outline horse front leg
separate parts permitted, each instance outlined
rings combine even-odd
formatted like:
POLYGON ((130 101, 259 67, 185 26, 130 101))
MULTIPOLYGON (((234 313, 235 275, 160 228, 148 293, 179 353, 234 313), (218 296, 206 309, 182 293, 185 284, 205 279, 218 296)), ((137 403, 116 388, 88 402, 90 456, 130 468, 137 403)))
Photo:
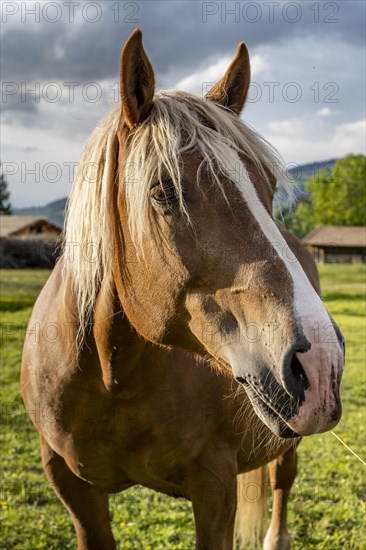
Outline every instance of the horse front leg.
POLYGON ((291 546, 289 534, 287 528, 287 509, 289 494, 297 473, 297 453, 296 448, 291 448, 268 465, 273 499, 272 514, 271 523, 266 535, 263 546, 264 550, 289 550, 291 546))
POLYGON ((192 502, 195 521, 196 533, 196 550, 232 550, 233 544, 235 516, 237 501, 237 477, 236 462, 231 468, 219 469, 217 463, 213 469, 208 469, 206 462, 205 468, 197 469, 189 478, 188 482, 190 495, 192 502))
POLYGON ((42 460, 46 475, 56 494, 68 509, 74 524, 77 536, 78 550, 116 550, 116 545, 110 525, 108 503, 108 495, 79 478, 70 470, 63 458, 50 448, 45 441, 41 439, 42 460))

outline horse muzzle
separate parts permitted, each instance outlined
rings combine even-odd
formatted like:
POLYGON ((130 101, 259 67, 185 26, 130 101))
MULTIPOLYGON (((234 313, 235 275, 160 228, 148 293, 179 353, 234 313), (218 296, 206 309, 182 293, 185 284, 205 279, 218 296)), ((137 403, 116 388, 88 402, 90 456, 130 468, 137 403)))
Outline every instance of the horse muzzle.
POLYGON ((335 427, 341 418, 342 408, 340 396, 340 385, 344 361, 344 355, 341 345, 312 344, 307 347, 298 345, 289 350, 279 368, 272 367, 256 361, 250 361, 245 365, 232 364, 233 372, 237 381, 243 385, 252 403, 254 410, 264 423, 277 435, 284 437, 292 437, 310 435, 328 431, 335 427))

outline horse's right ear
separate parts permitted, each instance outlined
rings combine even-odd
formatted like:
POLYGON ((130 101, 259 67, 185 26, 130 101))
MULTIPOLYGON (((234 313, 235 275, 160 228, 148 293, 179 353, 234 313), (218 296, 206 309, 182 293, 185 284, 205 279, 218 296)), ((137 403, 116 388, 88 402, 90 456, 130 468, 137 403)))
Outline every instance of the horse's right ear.
POLYGON ((122 103, 122 109, 127 126, 132 129, 145 119, 146 119, 152 108, 155 85, 155 81, 153 69, 142 45, 142 33, 140 29, 136 29, 129 37, 122 51, 120 66, 120 91, 122 103))

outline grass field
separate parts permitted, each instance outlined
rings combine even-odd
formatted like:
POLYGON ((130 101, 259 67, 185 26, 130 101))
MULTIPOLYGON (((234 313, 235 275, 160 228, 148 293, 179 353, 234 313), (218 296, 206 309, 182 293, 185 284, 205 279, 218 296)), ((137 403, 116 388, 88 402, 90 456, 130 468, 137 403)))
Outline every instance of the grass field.
MULTIPOLYGON (((37 436, 23 408, 19 388, 19 374, 23 337, 33 302, 49 274, 44 271, 12 271, 2 270, 1 275, 1 391, 2 449, 1 503, 2 523, 0 547, 6 549, 76 549, 73 529, 68 514, 48 486, 41 466, 37 436)), ((294 549, 312 548, 323 549, 366 549, 365 510, 365 466, 339 442, 331 432, 304 439, 299 448, 299 473, 291 496, 289 524, 294 549)), ((343 418, 334 432, 364 460, 366 460, 365 323, 365 267, 358 265, 350 266, 320 265, 324 301, 347 338, 347 359, 342 388, 344 411, 343 418)), ((194 547, 193 519, 190 504, 180 499, 172 499, 140 487, 110 497, 114 532, 120 549, 152 550, 165 549, 188 550, 194 547)))

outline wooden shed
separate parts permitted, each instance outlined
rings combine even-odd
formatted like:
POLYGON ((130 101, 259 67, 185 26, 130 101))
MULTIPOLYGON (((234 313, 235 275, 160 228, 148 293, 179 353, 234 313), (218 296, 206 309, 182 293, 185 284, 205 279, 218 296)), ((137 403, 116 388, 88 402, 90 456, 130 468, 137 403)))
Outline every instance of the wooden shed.
POLYGON ((45 218, 33 216, 3 215, 0 218, 0 268, 51 268, 54 266, 61 249, 58 242, 62 229, 45 218))
POLYGON ((318 262, 331 263, 350 263, 361 262, 365 263, 366 259, 366 226, 323 226, 314 230, 304 237, 303 241, 311 251, 318 262))
POLYGON ((57 240, 62 230, 62 229, 45 218, 43 217, 30 216, 12 215, 4 215, 0 217, 0 237, 24 239, 25 238, 36 239, 40 238, 50 240, 57 240))

